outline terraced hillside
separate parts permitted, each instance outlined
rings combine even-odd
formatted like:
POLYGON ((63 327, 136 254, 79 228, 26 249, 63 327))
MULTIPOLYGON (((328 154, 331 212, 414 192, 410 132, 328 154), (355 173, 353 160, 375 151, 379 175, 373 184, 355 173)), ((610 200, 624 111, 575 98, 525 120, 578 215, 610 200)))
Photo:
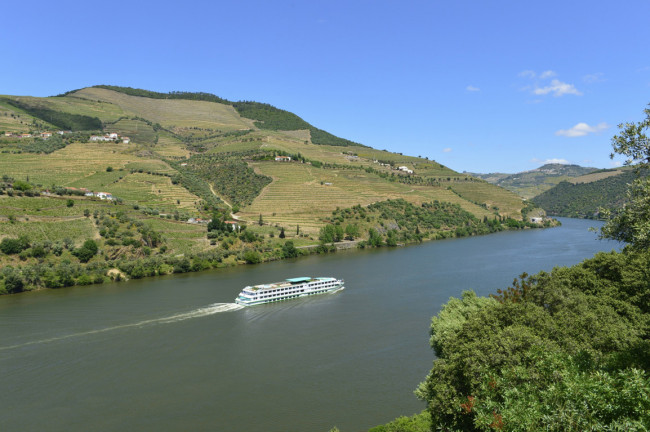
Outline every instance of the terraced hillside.
MULTIPOLYGON (((213 95, 186 93, 161 94, 142 90, 103 86, 87 88, 48 98, 0 95, 0 240, 21 237, 25 247, 20 262, 26 263, 46 257, 56 265, 76 262, 77 250, 87 238, 98 243, 105 265, 113 265, 131 277, 145 274, 132 266, 132 262, 153 262, 144 266, 156 266, 155 274, 269 259, 286 255, 285 237, 299 245, 317 245, 321 230, 339 210, 355 208, 357 213, 371 204, 400 199, 424 209, 433 201, 448 203, 455 212, 469 212, 462 218, 473 218, 473 227, 490 220, 490 226, 469 230, 440 227, 446 233, 402 233, 404 241, 495 231, 508 219, 508 227, 518 226, 509 218, 520 219, 524 202, 515 194, 482 180, 456 172, 432 160, 378 150, 330 135, 292 114, 265 104, 228 102, 213 95), (246 233, 232 237, 220 224, 208 225, 207 221, 236 219, 238 225, 247 225, 246 233), (105 141, 90 141, 91 135, 102 136, 117 133, 105 141), (103 200, 91 195, 100 192, 112 195, 113 200, 103 200)), ((394 242, 398 234, 385 231, 377 215, 350 231, 349 236, 363 241, 375 227, 394 242)), ((16 256, 0 254, 0 292, 4 265, 19 262, 16 256)), ((375 235, 371 244, 382 244, 375 235)))
POLYGON ((492 216, 495 214, 480 206, 461 198, 446 187, 421 186, 387 181, 376 174, 356 169, 337 168, 333 169, 317 168, 307 164, 264 162, 254 164, 256 171, 273 178, 273 182, 263 190, 253 203, 242 212, 243 217, 252 219, 261 213, 266 220, 285 225, 299 225, 305 229, 317 230, 322 224, 322 220, 338 207, 344 208, 359 205, 365 206, 382 200, 402 198, 410 202, 420 204, 436 200, 454 203, 478 217, 492 216))

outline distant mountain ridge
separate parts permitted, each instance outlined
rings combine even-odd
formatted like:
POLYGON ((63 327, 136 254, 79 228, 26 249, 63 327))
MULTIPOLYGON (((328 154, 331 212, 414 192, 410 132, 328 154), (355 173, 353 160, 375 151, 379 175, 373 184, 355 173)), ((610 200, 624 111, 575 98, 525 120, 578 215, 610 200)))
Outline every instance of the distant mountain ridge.
POLYGON ((466 173, 482 179, 516 193, 525 198, 530 199, 550 189, 562 181, 566 181, 583 175, 598 171, 598 168, 588 167, 584 167, 572 164, 565 164, 553 163, 546 164, 536 169, 513 174, 499 173, 490 173, 486 174, 476 173, 466 173))

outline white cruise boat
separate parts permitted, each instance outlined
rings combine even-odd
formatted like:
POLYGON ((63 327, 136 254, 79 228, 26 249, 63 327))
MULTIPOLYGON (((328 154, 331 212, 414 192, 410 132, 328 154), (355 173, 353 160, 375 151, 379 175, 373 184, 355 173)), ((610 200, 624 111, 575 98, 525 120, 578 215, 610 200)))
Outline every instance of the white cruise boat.
POLYGON ((307 296, 337 291, 344 288, 344 281, 330 277, 298 277, 287 279, 282 282, 249 286, 243 289, 235 300, 237 304, 246 306, 287 300, 307 296))

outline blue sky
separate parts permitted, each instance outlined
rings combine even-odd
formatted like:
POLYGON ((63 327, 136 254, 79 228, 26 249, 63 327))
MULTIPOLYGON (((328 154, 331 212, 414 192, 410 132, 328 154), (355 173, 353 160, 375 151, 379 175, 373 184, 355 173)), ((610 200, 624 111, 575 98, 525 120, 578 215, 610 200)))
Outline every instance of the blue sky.
POLYGON ((485 172, 515 172, 535 168, 550 160, 608 169, 622 159, 609 160, 611 138, 620 122, 641 120, 650 98, 650 2, 646 1, 420 1, 240 1, 130 2, 26 1, 3 4, 3 22, 0 28, 0 94, 48 96, 95 84, 111 84, 163 91, 206 91, 231 100, 254 100, 292 111, 314 125, 336 135, 378 148, 433 159, 458 171, 485 172))

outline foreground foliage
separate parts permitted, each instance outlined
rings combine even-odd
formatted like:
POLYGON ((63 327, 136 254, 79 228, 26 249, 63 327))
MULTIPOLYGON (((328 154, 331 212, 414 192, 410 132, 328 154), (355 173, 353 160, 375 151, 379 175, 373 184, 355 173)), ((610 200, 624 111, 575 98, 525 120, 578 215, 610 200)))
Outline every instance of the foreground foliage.
MULTIPOLYGON (((627 242, 631 248, 638 250, 648 250, 650 246, 650 178, 641 176, 630 185, 627 194, 628 204, 623 208, 614 212, 610 219, 601 231, 602 237, 627 242)), ((614 153, 620 154, 627 157, 625 164, 635 166, 639 174, 646 173, 650 166, 650 140, 646 133, 650 128, 650 109, 644 109, 646 118, 638 123, 627 123, 619 125, 621 133, 612 138, 614 153)), ((608 211, 606 216, 610 216, 608 211)))
POLYGON ((437 357, 430 374, 417 390, 417 395, 427 402, 434 427, 445 430, 645 430, 650 420, 650 253, 598 253, 594 258, 570 268, 556 268, 550 273, 543 272, 531 277, 524 275, 508 289, 491 298, 479 298, 472 292, 464 292, 462 299, 452 299, 431 322, 431 343, 437 357))
MULTIPOLYGON (((608 430, 645 431, 650 427, 650 241, 650 182, 640 177, 631 184, 628 194, 629 203, 612 217, 601 230, 601 237, 628 242, 623 252, 601 253, 571 268, 556 268, 550 273, 543 272, 531 277, 525 274, 508 289, 488 298, 479 298, 472 292, 464 293, 462 299, 451 299, 431 324, 431 345, 438 357, 429 375, 415 393, 426 402, 433 429, 470 431, 507 430, 540 430, 561 431, 608 430)), ((650 109, 645 109, 645 121, 620 125, 621 134, 613 138, 614 152, 629 157, 626 163, 646 170, 650 164, 650 145, 645 131, 650 127, 650 109)))

